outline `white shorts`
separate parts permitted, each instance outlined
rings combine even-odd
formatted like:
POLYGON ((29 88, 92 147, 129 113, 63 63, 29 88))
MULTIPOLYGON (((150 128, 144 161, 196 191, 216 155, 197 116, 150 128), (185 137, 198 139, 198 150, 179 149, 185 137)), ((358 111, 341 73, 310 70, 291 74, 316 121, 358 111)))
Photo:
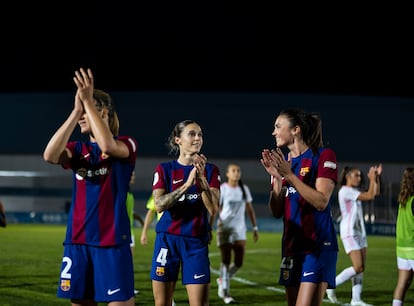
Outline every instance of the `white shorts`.
POLYGON ((367 248, 367 241, 366 236, 349 236, 347 237, 341 237, 342 243, 346 254, 349 254, 351 251, 360 250, 364 248, 367 248))
POLYGON ((224 244, 228 244, 228 243, 232 244, 236 241, 242 240, 246 240, 246 230, 240 230, 232 228, 223 228, 219 226, 218 226, 216 234, 217 246, 219 247, 224 244))
POLYGON ((410 259, 400 258, 402 257, 397 257, 397 265, 399 270, 408 270, 406 271, 413 270, 414 272, 414 260, 410 259))

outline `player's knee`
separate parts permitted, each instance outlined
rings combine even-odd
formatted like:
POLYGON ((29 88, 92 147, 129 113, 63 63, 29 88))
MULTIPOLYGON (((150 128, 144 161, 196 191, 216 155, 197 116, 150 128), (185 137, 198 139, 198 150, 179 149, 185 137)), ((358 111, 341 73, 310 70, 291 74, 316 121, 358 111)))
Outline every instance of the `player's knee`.
POLYGON ((365 266, 363 265, 356 265, 358 266, 354 266, 354 269, 357 274, 364 272, 365 266))

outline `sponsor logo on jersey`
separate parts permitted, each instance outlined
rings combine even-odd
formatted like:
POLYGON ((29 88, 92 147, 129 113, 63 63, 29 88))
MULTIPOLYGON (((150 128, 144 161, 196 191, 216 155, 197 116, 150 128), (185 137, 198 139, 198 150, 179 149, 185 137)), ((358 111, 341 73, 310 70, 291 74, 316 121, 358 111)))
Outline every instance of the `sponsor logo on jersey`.
POLYGON ((106 175, 109 173, 109 169, 105 167, 104 168, 100 168, 95 170, 87 170, 89 169, 81 168, 77 169, 76 174, 76 178, 79 180, 83 180, 85 177, 92 178, 96 176, 101 176, 106 175))

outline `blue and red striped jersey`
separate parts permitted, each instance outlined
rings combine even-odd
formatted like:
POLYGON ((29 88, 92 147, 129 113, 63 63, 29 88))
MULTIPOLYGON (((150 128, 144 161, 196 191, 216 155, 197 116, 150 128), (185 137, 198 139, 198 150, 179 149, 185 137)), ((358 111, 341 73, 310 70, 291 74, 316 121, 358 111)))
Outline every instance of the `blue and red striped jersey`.
MULTIPOLYGON (((285 203, 283 219, 284 223, 284 229, 282 241, 282 248, 283 256, 291 256, 302 253, 314 253, 323 250, 338 250, 337 238, 331 214, 331 199, 328 205, 323 211, 319 211, 309 203, 298 193, 294 187, 289 185, 284 178, 282 181, 283 185, 287 187, 287 195, 285 199, 285 203)), ((336 156, 333 150, 328 148, 321 148, 315 154, 309 149, 301 155, 291 160, 291 168, 293 172, 301 181, 310 186, 315 187, 316 178, 329 178, 336 184, 338 174, 336 156)))
POLYGON ((130 223, 125 204, 131 175, 135 167, 137 142, 131 137, 119 135, 116 139, 125 143, 130 151, 129 158, 123 159, 114 158, 103 154, 97 143, 77 141, 69 142, 66 147, 72 152, 72 158, 70 162, 62 166, 66 169, 73 169, 73 188, 71 208, 69 212, 66 236, 64 244, 82 244, 107 247, 130 242, 131 238, 130 223))
MULTIPOLYGON (((211 229, 208 212, 201 198, 201 190, 198 183, 190 188, 178 201, 174 206, 164 211, 156 226, 156 232, 166 232, 172 234, 186 236, 202 236, 207 235, 211 229)), ((185 183, 194 165, 187 166, 179 164, 177 160, 168 162, 160 163, 155 169, 153 185, 153 190, 158 189, 165 189, 167 194, 172 192, 185 183)), ((208 162, 205 167, 205 175, 210 187, 220 189, 220 179, 218 167, 208 162)))

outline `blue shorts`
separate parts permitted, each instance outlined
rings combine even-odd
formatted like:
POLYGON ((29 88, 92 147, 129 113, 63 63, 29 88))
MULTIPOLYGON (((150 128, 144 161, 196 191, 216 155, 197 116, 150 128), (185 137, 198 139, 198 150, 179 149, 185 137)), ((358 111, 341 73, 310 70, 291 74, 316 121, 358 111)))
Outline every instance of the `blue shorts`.
POLYGON ((209 236, 201 238, 197 237, 190 237, 174 235, 166 233, 157 233, 154 246, 154 250, 151 273, 151 279, 162 282, 178 281, 180 267, 182 264, 182 284, 206 284, 210 283, 210 263, 208 255, 208 248, 209 236))
POLYGON ((323 251, 318 254, 306 254, 305 257, 302 270, 301 282, 308 282, 315 283, 328 282, 328 288, 332 289, 336 288, 335 282, 336 272, 336 267, 338 252, 336 251, 323 251))
POLYGON ((134 276, 132 255, 129 244, 118 245, 120 246, 108 247, 96 247, 85 245, 65 245, 61 268, 58 290, 57 296, 61 298, 76 299, 91 299, 97 302, 102 302, 125 301, 134 296, 134 276))
POLYGON ((303 257, 302 255, 297 255, 293 256, 283 257, 281 263, 280 267, 280 271, 279 284, 285 286, 299 287, 300 285, 302 273, 303 257))

